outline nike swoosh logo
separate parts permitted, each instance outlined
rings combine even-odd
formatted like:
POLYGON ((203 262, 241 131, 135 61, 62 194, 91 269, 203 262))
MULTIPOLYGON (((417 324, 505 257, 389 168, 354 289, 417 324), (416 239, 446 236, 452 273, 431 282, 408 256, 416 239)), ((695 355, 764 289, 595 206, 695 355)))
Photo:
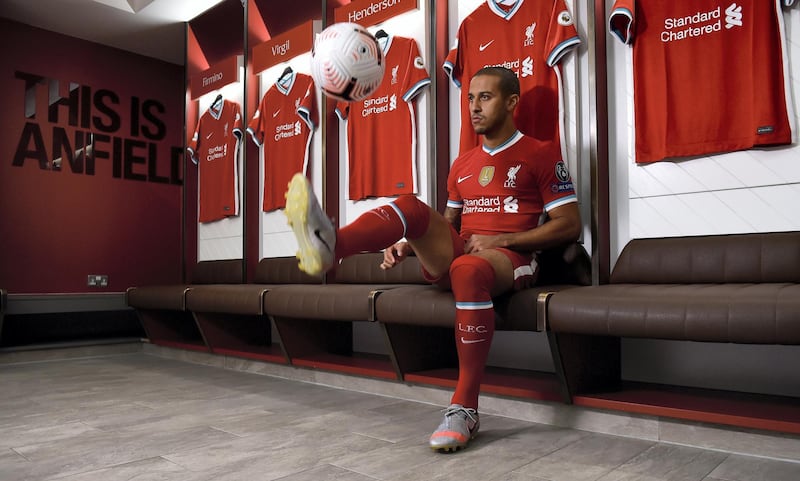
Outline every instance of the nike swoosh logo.
POLYGON ((473 176, 471 174, 463 177, 458 177, 457 182, 459 184, 473 176))
POLYGON ((278 110, 277 110, 273 113, 273 117, 275 117, 279 114, 280 110, 279 108, 278 110))
POLYGON ((209 139, 213 136, 213 132, 210 133, 204 138, 209 139))
POLYGON ((493 39, 485 44, 483 44, 479 45, 479 51, 483 52, 483 51, 491 45, 494 41, 493 39))
POLYGON ((470 340, 466 339, 463 337, 461 337, 461 342, 465 344, 471 344, 483 342, 487 340, 486 338, 482 339, 470 340))

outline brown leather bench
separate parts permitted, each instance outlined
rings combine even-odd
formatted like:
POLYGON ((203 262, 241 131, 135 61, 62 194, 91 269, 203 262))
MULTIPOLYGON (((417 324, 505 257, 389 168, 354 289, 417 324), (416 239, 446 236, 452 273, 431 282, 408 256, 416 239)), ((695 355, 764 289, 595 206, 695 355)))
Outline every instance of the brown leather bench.
POLYGON ((261 359, 276 362, 286 362, 287 358, 278 344, 273 342, 271 324, 263 308, 264 294, 274 288, 286 285, 313 285, 322 283, 322 277, 312 277, 299 270, 296 257, 262 258, 257 265, 252 284, 215 284, 194 286, 186 293, 186 309, 191 312, 206 342, 214 353, 261 359))
POLYGON ((369 322, 375 320, 375 302, 379 295, 397 287, 426 283, 421 274, 417 258, 411 258, 392 269, 384 270, 379 267, 383 257, 383 253, 364 253, 345 258, 328 276, 324 285, 283 285, 270 290, 264 294, 264 310, 272 318, 284 349, 293 364, 388 378, 396 378, 388 359, 359 355, 353 352, 353 322, 369 322))
MULTIPOLYGON (((377 298, 375 317, 383 328, 392 350, 391 357, 399 378, 407 380, 421 380, 419 373, 431 373, 424 376, 425 381, 448 386, 454 383, 454 370, 457 366, 457 356, 454 343, 455 303, 452 293, 431 285, 401 287, 384 292, 377 298), (447 380, 437 379, 442 376, 451 378, 447 380)), ((581 244, 572 243, 542 252, 539 258, 540 274, 536 286, 494 298, 496 316, 496 331, 542 331, 544 327, 541 298, 544 294, 591 284, 591 260, 581 244)), ((504 394, 522 392, 524 396, 555 400, 561 398, 560 390, 555 384, 556 380, 548 373, 541 376, 541 382, 535 382, 527 387, 519 387, 520 378, 498 376, 498 382, 506 386, 487 386, 487 391, 504 394)), ((526 371, 521 377, 530 377, 531 371, 526 371)), ((520 372, 525 371, 524 366, 520 366, 520 372)), ((529 379, 521 382, 528 383, 529 379)))
POLYGON ((556 365, 571 395, 621 388, 620 338, 645 338, 722 343, 777 344, 800 344, 800 232, 764 233, 632 240, 624 248, 611 274, 609 284, 576 288, 553 293, 547 301, 546 324, 552 335, 556 365))
POLYGON ((126 292, 126 304, 136 311, 148 338, 153 343, 198 350, 209 349, 186 306, 187 292, 196 286, 214 284, 241 284, 243 278, 242 259, 230 259, 228 260, 204 261, 197 263, 192 273, 191 283, 137 286, 128 288, 126 292))

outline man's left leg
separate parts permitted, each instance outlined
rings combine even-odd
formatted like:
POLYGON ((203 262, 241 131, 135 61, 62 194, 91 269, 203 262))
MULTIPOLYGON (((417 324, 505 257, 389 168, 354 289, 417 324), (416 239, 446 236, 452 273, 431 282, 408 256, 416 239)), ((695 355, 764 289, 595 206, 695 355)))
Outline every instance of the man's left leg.
POLYGON ((459 374, 457 386, 442 423, 432 435, 429 442, 431 447, 436 450, 450 451, 465 447, 470 439, 476 435, 479 428, 478 401, 480 387, 495 327, 495 314, 491 295, 502 293, 513 286, 513 265, 507 257, 497 251, 489 250, 478 254, 462 255, 454 260, 450 269, 450 280, 456 304, 456 316, 455 337, 459 362, 459 374))

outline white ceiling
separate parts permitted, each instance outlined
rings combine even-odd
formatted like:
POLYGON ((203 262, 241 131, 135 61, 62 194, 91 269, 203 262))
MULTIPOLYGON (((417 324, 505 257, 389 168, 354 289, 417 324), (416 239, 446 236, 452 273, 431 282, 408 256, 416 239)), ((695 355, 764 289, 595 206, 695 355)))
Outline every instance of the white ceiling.
POLYGON ((36 27, 174 63, 183 66, 185 35, 183 24, 224 0, 0 0, 0 16, 36 27))

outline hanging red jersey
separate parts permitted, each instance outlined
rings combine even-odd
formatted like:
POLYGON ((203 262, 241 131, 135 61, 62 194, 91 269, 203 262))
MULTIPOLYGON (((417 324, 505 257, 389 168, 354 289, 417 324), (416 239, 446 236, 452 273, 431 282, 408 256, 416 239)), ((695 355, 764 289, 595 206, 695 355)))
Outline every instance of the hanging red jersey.
POLYGON ((609 21, 610 31, 626 44, 632 44, 634 89, 635 145, 637 163, 650 163, 669 157, 690 156, 747 149, 755 146, 791 143, 791 132, 786 100, 783 23, 779 0, 694 0, 690 2, 643 0, 616 0, 609 21))
POLYGON ((256 144, 263 147, 264 168, 262 209, 266 212, 285 207, 285 194, 286 188, 293 175, 298 172, 306 172, 308 163, 311 135, 318 121, 316 105, 316 97, 313 80, 309 75, 291 72, 280 78, 267 91, 262 98, 259 107, 248 125, 247 131, 256 144))
POLYGON ((225 217, 238 215, 239 207, 238 148, 242 133, 242 119, 239 105, 226 99, 219 97, 200 118, 193 136, 187 148, 194 163, 198 165, 199 187, 199 222, 211 222, 225 217))
POLYGON ((347 140, 349 167, 349 199, 358 200, 370 197, 380 197, 416 193, 417 175, 416 144, 417 132, 414 99, 431 81, 419 51, 417 43, 414 39, 395 36, 379 37, 385 55, 386 69, 382 82, 373 95, 361 101, 352 103, 338 102, 335 110, 339 118, 347 121, 347 140))
POLYGON ((514 118, 516 126, 525 134, 544 141, 560 141, 559 126, 561 112, 559 66, 563 57, 580 43, 573 19, 563 0, 517 0, 511 3, 498 0, 487 0, 466 17, 460 24, 455 44, 447 56, 443 67, 455 85, 461 89, 461 105, 460 154, 480 144, 480 140, 471 127, 468 100, 468 85, 473 75, 482 68, 488 66, 504 66, 514 71, 520 80, 521 96, 514 118))
POLYGON ((542 223, 546 212, 563 205, 577 201, 573 183, 567 168, 561 157, 561 149, 557 143, 540 141, 524 135, 518 131, 510 139, 494 149, 489 149, 484 146, 476 147, 455 159, 448 177, 448 194, 447 207, 461 209, 461 236, 466 239, 473 234, 492 235, 533 229, 542 223))

